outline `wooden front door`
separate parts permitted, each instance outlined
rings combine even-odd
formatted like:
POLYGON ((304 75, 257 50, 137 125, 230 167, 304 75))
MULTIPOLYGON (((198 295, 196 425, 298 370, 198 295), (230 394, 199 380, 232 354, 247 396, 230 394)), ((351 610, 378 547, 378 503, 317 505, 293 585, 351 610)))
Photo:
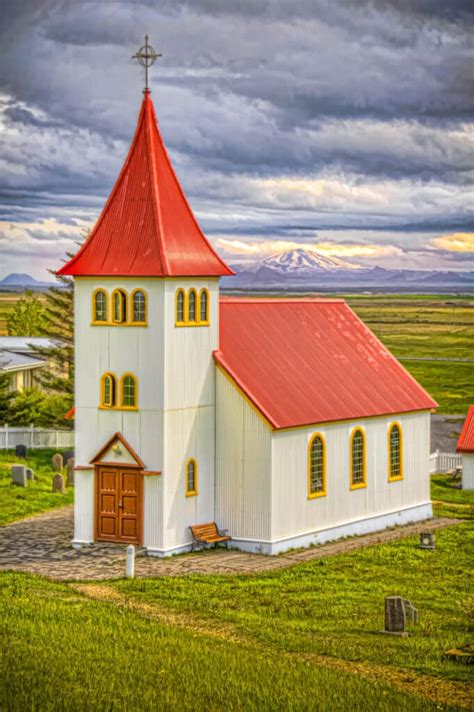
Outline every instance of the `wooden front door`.
POLYGON ((143 475, 137 467, 103 466, 96 466, 96 540, 129 543, 141 543, 142 535, 142 491, 143 475))

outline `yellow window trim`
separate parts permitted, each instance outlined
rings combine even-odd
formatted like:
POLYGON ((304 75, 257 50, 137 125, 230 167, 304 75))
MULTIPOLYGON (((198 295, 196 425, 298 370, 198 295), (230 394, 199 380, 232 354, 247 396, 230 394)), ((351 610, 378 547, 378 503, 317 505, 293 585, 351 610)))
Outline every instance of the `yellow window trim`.
POLYGON ((116 408, 116 404, 114 405, 107 405, 105 402, 105 383, 106 379, 110 377, 112 380, 114 385, 115 397, 115 401, 117 401, 117 392, 118 388, 117 377, 115 373, 111 372, 106 372, 101 376, 100 393, 100 409, 112 410, 116 408))
POLYGON ((324 434, 320 432, 316 432, 311 437, 308 444, 308 499, 315 499, 321 497, 326 496, 327 492, 326 484, 327 485, 326 475, 327 469, 327 461, 326 440, 324 434), (322 442, 322 456, 323 478, 323 487, 322 491, 314 492, 311 491, 311 455, 313 442, 316 438, 320 438, 322 442))
POLYGON ((209 317, 210 303, 210 299, 209 290, 204 287, 198 293, 195 288, 191 288, 186 291, 185 289, 180 287, 175 291, 175 327, 179 328, 184 327, 190 328, 193 327, 204 327, 210 325, 209 317), (203 292, 207 293, 206 316, 207 316, 206 320, 200 320, 200 299, 203 292), (192 292, 195 296, 195 321, 189 321, 189 299, 192 292), (183 304, 183 321, 178 320, 178 295, 182 292, 184 301, 183 304))
POLYGON ((98 288, 93 291, 91 300, 92 302, 92 316, 91 325, 106 326, 110 324, 110 312, 109 295, 107 291, 103 288, 98 288), (96 296, 99 292, 104 294, 106 298, 106 319, 103 321, 98 321, 95 319, 96 311, 96 306, 95 302, 96 296))
POLYGON ((138 380, 135 375, 131 372, 126 372, 121 375, 120 381, 120 403, 119 410, 138 410, 138 380), (133 406, 124 405, 124 383, 127 376, 133 379, 135 390, 135 405, 133 406))
POLYGON ((361 426, 357 426, 351 431, 350 442, 350 490, 361 489, 367 487, 367 480, 366 459, 367 455, 366 450, 366 436, 365 431, 361 426), (362 464, 363 468, 363 481, 357 484, 353 484, 353 441, 355 436, 358 431, 362 434, 363 442, 363 460, 362 464))
POLYGON ((123 325, 128 323, 128 298, 126 290, 118 288, 113 290, 111 297, 111 320, 114 325, 123 325), (121 311, 123 311, 123 306, 125 303, 126 313, 126 318, 117 320, 115 317, 115 296, 118 294, 121 298, 120 302, 121 306, 121 311))
POLYGON ((198 496, 198 466, 197 462, 195 458, 189 458, 186 462, 185 468, 186 488, 186 497, 198 496), (195 486, 194 490, 188 490, 188 467, 191 462, 195 463, 194 464, 194 484, 195 486))
POLYGON ((388 457, 388 482, 394 482, 399 481, 404 479, 403 452, 403 432, 401 424, 399 421, 393 421, 390 425, 388 429, 387 437, 388 457), (399 454, 400 462, 400 475, 392 476, 391 473, 391 436, 392 430, 397 426, 399 431, 400 437, 400 450, 399 454))
POLYGON ((139 287, 133 290, 130 295, 129 300, 129 321, 127 322, 127 326, 148 326, 148 294, 144 289, 139 287), (142 321, 133 321, 134 309, 134 296, 139 292, 144 295, 145 319, 142 321))

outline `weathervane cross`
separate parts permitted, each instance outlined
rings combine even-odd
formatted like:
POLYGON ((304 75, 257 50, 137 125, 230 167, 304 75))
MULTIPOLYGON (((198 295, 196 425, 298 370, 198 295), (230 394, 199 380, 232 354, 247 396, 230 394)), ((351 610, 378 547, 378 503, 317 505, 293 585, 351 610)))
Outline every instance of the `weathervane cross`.
POLYGON ((149 67, 153 65, 157 58, 163 56, 159 53, 156 53, 155 49, 148 43, 148 35, 145 35, 145 43, 138 51, 132 58, 137 60, 140 65, 145 68, 145 89, 146 93, 149 89, 148 84, 148 71, 149 67))

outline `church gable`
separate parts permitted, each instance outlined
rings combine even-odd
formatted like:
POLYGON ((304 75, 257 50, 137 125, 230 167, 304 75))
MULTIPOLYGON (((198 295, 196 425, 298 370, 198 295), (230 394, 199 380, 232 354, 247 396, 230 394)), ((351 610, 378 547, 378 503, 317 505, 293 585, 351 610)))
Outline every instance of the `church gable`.
POLYGON ((110 439, 92 459, 90 464, 105 464, 103 463, 118 465, 135 466, 144 469, 145 465, 141 459, 122 435, 118 431, 110 439))

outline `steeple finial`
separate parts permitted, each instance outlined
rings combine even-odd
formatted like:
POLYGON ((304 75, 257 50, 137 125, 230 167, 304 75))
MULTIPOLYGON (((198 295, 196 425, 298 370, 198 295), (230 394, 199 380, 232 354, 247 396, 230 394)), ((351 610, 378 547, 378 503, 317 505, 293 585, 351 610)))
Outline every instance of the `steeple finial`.
POLYGON ((145 87, 144 92, 147 93, 149 92, 148 81, 148 68, 153 65, 157 58, 163 56, 159 53, 157 53, 154 49, 148 42, 149 37, 145 34, 145 43, 138 51, 132 58, 137 60, 140 65, 145 68, 145 87))

